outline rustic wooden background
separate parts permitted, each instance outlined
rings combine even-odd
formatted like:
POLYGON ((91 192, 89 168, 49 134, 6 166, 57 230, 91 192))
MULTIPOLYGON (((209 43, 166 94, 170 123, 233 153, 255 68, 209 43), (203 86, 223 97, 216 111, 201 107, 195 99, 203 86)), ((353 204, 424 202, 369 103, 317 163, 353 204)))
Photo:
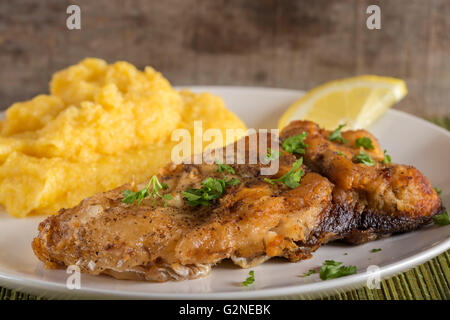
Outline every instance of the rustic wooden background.
POLYGON ((127 60, 141 68, 149 64, 158 69, 174 84, 246 85, 308 89, 328 80, 360 74, 374 74, 398 77, 407 80, 409 96, 396 107, 424 117, 450 115, 450 0, 339 0, 282 1, 270 0, 169 0, 162 1, 116 0, 74 1, 56 0, 15 0, 0 2, 0 108, 5 108, 15 101, 24 100, 48 90, 48 82, 52 73, 89 56, 100 57, 110 61, 127 60), (82 29, 69 31, 66 27, 66 9, 69 4, 78 4, 81 8, 82 29), (378 4, 381 8, 381 30, 367 30, 365 9, 371 4, 378 4))

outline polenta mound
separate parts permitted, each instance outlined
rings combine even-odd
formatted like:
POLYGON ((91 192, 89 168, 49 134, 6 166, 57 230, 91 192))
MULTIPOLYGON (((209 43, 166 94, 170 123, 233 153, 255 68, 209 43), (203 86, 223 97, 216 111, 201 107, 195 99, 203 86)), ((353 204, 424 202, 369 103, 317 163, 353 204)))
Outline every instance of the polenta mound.
POLYGON ((245 125, 234 114, 227 110, 221 98, 207 93, 195 94, 186 90, 179 92, 158 72, 148 66, 141 72, 125 61, 108 65, 104 60, 88 58, 78 64, 56 73, 50 84, 50 95, 40 95, 28 101, 13 104, 6 112, 6 118, 0 124, 0 201, 9 213, 17 217, 24 217, 31 214, 55 214, 61 208, 74 206, 83 199, 96 193, 114 188, 131 181, 144 181, 155 173, 157 169, 170 162, 171 150, 176 143, 170 140, 172 131, 179 128, 185 128, 192 132, 194 120, 202 120, 205 128, 219 128, 225 137, 226 128, 245 129, 245 125))

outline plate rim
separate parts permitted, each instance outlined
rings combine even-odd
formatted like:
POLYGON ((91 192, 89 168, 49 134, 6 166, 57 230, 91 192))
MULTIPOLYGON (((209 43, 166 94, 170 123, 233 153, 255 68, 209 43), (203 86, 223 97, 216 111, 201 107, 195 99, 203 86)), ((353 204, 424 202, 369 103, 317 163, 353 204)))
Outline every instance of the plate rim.
MULTIPOLYGON (((40 279, 30 279, 20 275, 12 276, 5 274, 0 269, 0 286, 34 294, 38 291, 46 291, 41 295, 45 297, 51 294, 60 294, 70 298, 91 297, 101 299, 114 298, 137 299, 236 299, 265 298, 298 295, 303 295, 307 298, 316 297, 323 294, 328 294, 335 289, 348 290, 353 287, 358 287, 368 279, 369 275, 365 272, 331 280, 280 287, 249 290, 218 292, 190 293, 163 293, 127 291, 114 291, 107 289, 91 288, 82 288, 78 290, 68 290, 64 284, 40 279)), ((394 275, 408 270, 433 258, 450 248, 450 237, 439 241, 436 245, 405 258, 386 265, 380 268, 379 273, 382 279, 388 278, 394 275)), ((303 95, 305 91, 296 89, 269 87, 247 86, 196 85, 180 85, 173 88, 178 89, 191 89, 197 91, 229 90, 234 91, 267 91, 303 95)), ((416 116, 400 110, 390 109, 385 114, 393 113, 406 117, 413 121, 417 121, 433 130, 437 130, 450 139, 450 132, 439 126, 416 116)), ((0 111, 0 117, 4 116, 5 111, 0 111)))
MULTIPOLYGON (((266 90, 283 92, 293 94, 304 94, 308 91, 297 89, 286 88, 270 87, 249 86, 241 85, 243 86, 211 85, 174 85, 174 88, 178 90, 187 89, 192 89, 197 91, 201 90, 208 91, 208 89, 225 90, 231 89, 237 91, 256 90, 254 91, 266 90)), ((446 135, 450 138, 450 131, 422 118, 401 110, 390 108, 384 113, 396 113, 409 118, 415 121, 418 121, 427 126, 437 129, 442 133, 446 135)))
MULTIPOLYGON (((298 295, 305 295, 305 298, 312 297, 316 297, 321 294, 326 294, 335 289, 349 290, 352 287, 359 287, 370 276, 366 273, 360 273, 340 278, 318 282, 302 284, 296 286, 237 291, 200 293, 166 293, 112 291, 105 289, 90 288, 86 289, 70 290, 64 285, 60 283, 50 282, 44 280, 28 279, 22 276, 16 277, 10 277, 6 276, 0 272, 0 285, 8 287, 8 284, 17 286, 17 284, 25 287, 18 289, 21 291, 29 292, 33 295, 35 289, 44 290, 48 291, 42 296, 48 296, 47 293, 52 293, 68 295, 74 295, 70 298, 89 297, 100 299, 114 298, 137 299, 209 299, 213 300, 218 299, 238 299, 265 298, 298 295)), ((450 237, 435 246, 411 256, 385 266, 381 267, 379 272, 381 279, 385 279, 399 273, 404 272, 435 257, 450 248, 450 237)))

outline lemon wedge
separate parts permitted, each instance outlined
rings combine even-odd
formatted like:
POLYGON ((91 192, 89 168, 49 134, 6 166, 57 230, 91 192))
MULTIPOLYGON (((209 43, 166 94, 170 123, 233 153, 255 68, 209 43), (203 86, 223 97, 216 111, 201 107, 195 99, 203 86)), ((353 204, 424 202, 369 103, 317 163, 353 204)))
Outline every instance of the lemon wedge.
POLYGON ((293 120, 304 119, 313 121, 317 123, 322 127, 329 130, 333 130, 339 125, 345 123, 347 128, 351 129, 366 128, 394 104, 400 101, 407 93, 406 85, 404 81, 396 78, 384 77, 369 75, 365 75, 328 82, 317 87, 309 91, 299 99, 292 104, 281 117, 278 124, 280 130, 293 120))

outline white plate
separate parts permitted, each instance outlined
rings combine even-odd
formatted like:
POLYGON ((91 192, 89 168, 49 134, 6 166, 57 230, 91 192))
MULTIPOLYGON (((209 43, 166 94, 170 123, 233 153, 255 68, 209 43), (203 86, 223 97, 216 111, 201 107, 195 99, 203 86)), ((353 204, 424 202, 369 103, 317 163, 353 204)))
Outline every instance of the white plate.
MULTIPOLYGON (((388 277, 424 262, 450 248, 450 226, 442 227, 431 225, 415 232, 399 235, 358 246, 352 246, 341 244, 330 244, 322 247, 314 254, 314 258, 296 263, 275 259, 254 268, 256 281, 250 288, 241 287, 240 283, 247 277, 248 271, 226 263, 217 266, 208 278, 179 282, 157 283, 117 280, 104 276, 97 277, 85 275, 81 275, 81 289, 68 290, 65 285, 68 274, 63 270, 45 270, 32 252, 30 244, 37 231, 37 225, 41 218, 14 219, 5 212, 0 212, 0 285, 47 297, 152 298, 196 299, 201 298, 258 298, 301 294, 304 298, 315 297, 365 285, 369 275, 366 271, 369 266, 374 265, 378 266, 382 278, 388 277), (322 282, 316 274, 303 279, 300 275, 312 268, 319 267, 326 258, 357 266, 358 274, 322 282), (372 248, 382 248, 382 252, 370 253, 372 248)), ((442 188, 444 203, 450 206, 450 176, 447 171, 450 160, 450 135, 447 131, 415 117, 395 110, 390 110, 369 129, 379 138, 381 145, 387 149, 395 162, 411 164, 420 169, 431 181, 433 185, 442 188)), ((244 120, 248 127, 261 128, 276 128, 277 120, 286 107, 301 95, 302 91, 261 88, 222 87, 194 87, 194 91, 208 91, 224 97, 228 107, 244 120)))

